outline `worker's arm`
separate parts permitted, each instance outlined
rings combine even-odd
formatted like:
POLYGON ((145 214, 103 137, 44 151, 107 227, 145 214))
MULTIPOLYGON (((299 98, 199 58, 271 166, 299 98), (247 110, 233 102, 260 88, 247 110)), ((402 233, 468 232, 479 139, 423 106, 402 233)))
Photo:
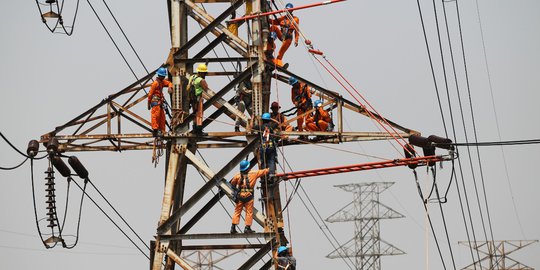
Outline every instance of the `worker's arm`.
POLYGON ((209 90, 209 87, 205 79, 203 79, 202 81, 201 79, 200 86, 205 90, 209 90))
POLYGON ((283 17, 280 17, 276 19, 270 19, 270 23, 274 25, 279 25, 285 18, 285 16, 281 16, 283 17))
POLYGON ((172 82, 168 81, 169 80, 164 80, 166 88, 167 86, 168 88, 168 93, 171 94, 172 94, 173 89, 173 85, 172 82))
POLYGON ((269 172, 269 168, 265 168, 267 169, 259 170, 256 172, 255 173, 256 176, 255 179, 259 178, 268 174, 269 172))
POLYGON ((235 186, 237 185, 240 178, 240 174, 236 174, 231 180, 231 182, 230 180, 231 185, 235 186))
POLYGON ((152 97, 154 94, 156 90, 157 86, 157 85, 155 82, 151 84, 150 90, 148 94, 147 102, 147 106, 149 110, 151 109, 150 105, 152 97))

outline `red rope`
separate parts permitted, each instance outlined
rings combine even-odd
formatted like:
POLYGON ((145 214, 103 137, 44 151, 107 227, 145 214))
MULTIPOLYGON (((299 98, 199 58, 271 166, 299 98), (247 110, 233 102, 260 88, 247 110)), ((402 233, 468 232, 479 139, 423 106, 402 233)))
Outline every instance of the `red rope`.
MULTIPOLYGON (((328 69, 326 65, 325 65, 316 57, 314 57, 324 68, 344 89, 348 92, 369 115, 371 118, 378 122, 381 127, 404 149, 408 151, 402 143, 395 137, 393 133, 388 130, 381 122, 381 121, 372 114, 361 102, 341 81, 335 76, 333 72, 328 69)), ((383 119, 384 119, 381 115, 377 112, 378 115, 383 119)), ((401 137, 400 135, 401 139, 404 139, 401 137)))
MULTIPOLYGON (((330 61, 323 56, 323 57, 328 64, 339 74, 341 78, 343 78, 347 83, 366 103, 369 107, 375 111, 388 126, 405 142, 405 145, 407 143, 401 135, 395 130, 393 126, 391 126, 385 118, 368 102, 363 96, 342 74, 330 61)), ((402 147, 404 147, 405 148, 403 144, 402 147)))

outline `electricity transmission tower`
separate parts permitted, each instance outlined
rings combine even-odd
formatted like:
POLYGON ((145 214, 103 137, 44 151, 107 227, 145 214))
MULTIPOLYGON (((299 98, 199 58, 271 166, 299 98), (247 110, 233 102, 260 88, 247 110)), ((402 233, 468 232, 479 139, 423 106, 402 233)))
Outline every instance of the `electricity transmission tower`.
MULTIPOLYGON (((155 237, 150 246, 151 270, 173 269, 176 264, 185 269, 193 269, 187 257, 181 255, 191 251, 246 250, 250 256, 236 269, 249 269, 260 263, 260 269, 278 268, 274 259, 277 248, 288 243, 284 229, 279 185, 284 181, 271 182, 263 178, 260 198, 264 201, 262 209, 254 209, 254 220, 265 232, 244 234, 219 233, 231 223, 225 222, 216 227, 217 233, 196 233, 201 221, 223 198, 232 199, 233 190, 226 177, 237 169, 238 164, 252 153, 251 167, 261 165, 257 158, 258 134, 248 128, 254 123, 258 123, 263 112, 268 112, 272 79, 287 83, 289 76, 294 76, 317 91, 313 95, 324 101, 323 106, 336 111, 336 130, 311 132, 307 131, 283 131, 289 139, 283 139, 282 146, 297 145, 307 143, 293 138, 300 136, 318 136, 309 143, 340 143, 356 141, 404 139, 420 133, 390 121, 366 107, 343 97, 338 93, 320 86, 293 72, 294 65, 287 69, 275 65, 268 56, 267 47, 270 25, 267 17, 262 16, 240 21, 236 25, 237 32, 228 26, 225 20, 235 14, 259 14, 271 10, 268 0, 167 0, 171 35, 171 50, 165 64, 174 87, 170 96, 172 113, 169 130, 161 139, 153 139, 146 103, 148 96, 146 92, 157 69, 118 92, 114 93, 70 121, 41 136, 40 143, 59 142, 57 152, 99 151, 164 150, 165 176, 161 213, 155 237), (205 63, 215 66, 219 63, 233 63, 236 70, 210 71, 206 76, 233 76, 224 86, 210 85, 215 90, 205 90, 202 94, 205 100, 203 106, 205 119, 202 124, 209 136, 197 136, 190 132, 190 124, 194 122, 195 114, 191 112, 186 88, 196 63, 205 63), (344 131, 343 126, 343 113, 347 109, 352 115, 368 117, 392 128, 392 132, 363 131, 344 131), (245 81, 250 81, 252 86, 252 109, 249 116, 236 109, 233 88, 245 81), (201 155, 221 149, 229 149, 220 159, 228 161, 224 165, 207 164, 201 155), (222 120, 239 121, 245 132, 222 131, 223 126, 215 123, 222 120), (205 56, 222 43, 232 51, 229 55, 205 56), (204 177, 205 182, 202 186, 188 176, 188 168, 193 168, 204 177), (190 197, 185 197, 187 185, 197 189, 190 197), (192 23, 189 18, 203 27, 187 30, 192 23), (229 3, 205 9, 202 4, 229 3), (205 37, 214 39, 207 43, 202 41, 205 37), (219 240, 226 244, 215 244, 219 240), (195 246, 189 241, 197 241, 195 246)), ((378 219, 402 217, 398 213, 378 202, 378 194, 391 184, 344 185, 343 189, 350 191, 373 189, 372 193, 360 192, 357 196, 375 196, 370 200, 357 198, 363 205, 351 220, 357 221, 357 233, 354 243, 365 240, 369 250, 349 249, 345 255, 358 257, 361 251, 372 257, 402 253, 400 250, 379 239, 378 219), (376 211, 362 218, 355 218, 367 211, 376 211)), ((421 166, 454 158, 446 156, 434 156, 434 152, 429 155, 362 165, 305 172, 280 176, 282 180, 334 173, 410 165, 421 166)), ((315 111, 312 109, 287 121, 286 124, 315 111)))
POLYGON ((470 242, 459 242, 459 244, 472 248, 486 256, 481 259, 461 269, 468 270, 477 269, 482 270, 486 269, 509 270, 534 270, 534 269, 519 262, 513 259, 508 256, 516 251, 524 248, 538 242, 538 240, 516 240, 512 241, 508 240, 503 240, 501 241, 492 241, 470 242))
POLYGON ((356 269, 369 270, 377 270, 381 269, 380 256, 399 255, 405 254, 403 251, 383 240, 380 236, 380 219, 386 219, 403 218, 404 216, 391 208, 383 204, 379 200, 379 195, 393 184, 393 182, 372 182, 368 183, 338 185, 337 187, 354 194, 354 200, 350 203, 326 219, 327 222, 345 222, 354 221, 355 225, 355 233, 353 238, 326 256, 329 258, 355 258, 356 264, 356 269))

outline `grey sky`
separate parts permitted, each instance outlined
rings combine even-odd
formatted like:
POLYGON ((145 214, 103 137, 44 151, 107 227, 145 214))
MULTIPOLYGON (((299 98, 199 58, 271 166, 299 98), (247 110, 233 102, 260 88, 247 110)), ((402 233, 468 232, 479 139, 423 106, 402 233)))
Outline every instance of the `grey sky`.
MULTIPOLYGON (((132 83, 134 78, 108 38, 86 2, 82 0, 73 37, 49 33, 42 25, 34 1, 11 1, 3 5, 0 26, 2 36, 0 69, 4 98, 0 107, 2 131, 19 149, 25 150, 27 143, 78 115, 111 94, 132 83)), ((324 51, 380 113, 393 121, 427 134, 445 136, 427 57, 416 1, 366 1, 350 0, 339 4, 296 12, 302 29, 318 49, 324 51)), ((79 245, 73 250, 60 249, 46 250, 38 239, 33 214, 29 163, 16 171, 0 171, 0 269, 94 269, 99 268, 148 269, 148 262, 88 200, 84 205, 79 245)), ((478 0, 495 104, 502 140, 540 138, 539 115, 540 49, 540 2, 530 0, 503 1, 478 0)), ((395 185, 383 194, 381 201, 407 216, 402 219, 381 221, 381 237, 408 253, 401 256, 383 258, 382 265, 384 269, 425 269, 426 259, 430 269, 443 269, 431 236, 427 239, 424 211, 418 196, 411 171, 406 167, 305 179, 302 185, 324 219, 352 200, 352 195, 334 187, 338 184, 375 181, 395 181, 395 185)), ((540 227, 537 167, 539 145, 504 147, 510 183, 508 182, 500 147, 481 148, 482 164, 495 240, 540 239, 540 227)), ((90 177, 147 243, 153 237, 161 208, 164 160, 157 169, 151 165, 151 152, 128 152, 124 153, 75 153, 90 172, 90 177)), ((170 46, 165 1, 137 1, 128 3, 109 1, 109 5, 148 68, 153 70, 166 60, 170 46)), ((480 28, 475 1, 459 2, 476 125, 479 141, 499 140, 483 53, 480 28)), ((333 250, 309 215, 299 199, 295 197, 290 205, 286 231, 290 232, 295 255, 301 269, 347 269, 341 260, 326 259, 326 255, 333 250)), ((371 161, 359 155, 313 146, 285 148, 286 158, 295 170, 359 163, 371 161)), ((457 269, 472 263, 469 250, 456 242, 466 240, 456 187, 453 182, 444 210, 457 269)), ((353 99, 319 67, 320 76, 306 52, 300 47, 291 47, 285 56, 293 71, 353 99)), ((433 17, 432 1, 421 1, 449 134, 451 130, 433 17)), ((455 2, 446 3, 459 79, 459 86, 470 140, 473 132, 455 21, 455 2)), ((393 159, 401 156, 386 141, 340 145, 335 148, 393 159)), ((477 240, 484 240, 466 151, 463 147, 461 156, 477 240)), ((144 71, 121 37, 100 1, 92 1, 139 76, 144 75, 144 71)), ((219 205, 202 222, 200 231, 228 231, 230 220, 219 205)), ((437 204, 429 204, 437 235, 442 244, 447 268, 452 267, 437 204)), ((512 256, 532 268, 540 268, 540 245, 536 244, 512 256)), ((459 142, 464 138, 451 68, 447 62, 450 93, 459 142)), ((44 210, 43 180, 46 161, 36 163, 35 174, 38 210, 44 210)), ((347 114, 347 130, 378 131, 371 122, 357 115, 347 114)), ((0 143, 0 167, 12 166, 23 160, 4 143, 0 143)), ((202 150, 202 154, 216 171, 233 152, 202 150)), ((328 224, 341 243, 348 241, 353 235, 353 224, 328 224)), ((279 100, 285 109, 290 107, 288 85, 273 84, 272 100, 279 100)), ((198 188, 202 181, 191 167, 188 188, 188 195, 198 188)), ((451 166, 446 162, 438 177, 440 186, 447 187, 451 166)), ((209 78, 209 85, 216 91, 227 82, 222 78, 209 78)), ((65 199, 65 182, 58 176, 58 196, 65 199)), ((424 187, 429 179, 422 167, 418 172, 424 187)), ((227 269, 238 267, 238 260, 222 264, 227 269)), ((71 204, 77 205, 80 193, 73 192, 71 204)), ((234 130, 229 125, 217 125, 213 129, 234 130)), ((68 220, 69 230, 73 233, 75 220, 68 220)), ((233 205, 223 200, 228 212, 233 211, 233 205)), ((220 65, 210 65, 208 69, 222 71, 220 65)), ((478 167, 475 161, 476 181, 480 184, 478 167)), ((312 2, 294 1, 297 6, 312 2)), ((145 108, 139 108, 141 113, 150 116, 145 108)))

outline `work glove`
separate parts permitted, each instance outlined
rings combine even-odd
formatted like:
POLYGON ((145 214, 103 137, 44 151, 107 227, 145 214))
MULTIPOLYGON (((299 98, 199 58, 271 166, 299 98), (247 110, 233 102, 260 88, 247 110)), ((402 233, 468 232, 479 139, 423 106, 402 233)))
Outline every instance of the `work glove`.
POLYGON ((150 104, 147 104, 147 109, 150 110, 151 108, 150 104))
POLYGON ((295 42, 294 45, 296 48, 298 46, 298 42, 295 42))

